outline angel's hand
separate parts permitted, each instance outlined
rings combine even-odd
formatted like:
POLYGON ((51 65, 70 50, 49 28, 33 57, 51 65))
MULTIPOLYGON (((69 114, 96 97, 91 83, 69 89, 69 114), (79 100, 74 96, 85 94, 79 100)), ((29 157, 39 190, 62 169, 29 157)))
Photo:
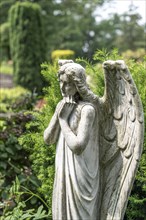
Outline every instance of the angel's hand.
POLYGON ((76 104, 73 100, 72 97, 64 97, 64 98, 61 103, 58 109, 58 117, 61 119, 67 120, 69 116, 74 108, 76 104))
POLYGON ((58 116, 58 114, 64 103, 64 102, 63 98, 57 105, 55 111, 57 114, 58 116))

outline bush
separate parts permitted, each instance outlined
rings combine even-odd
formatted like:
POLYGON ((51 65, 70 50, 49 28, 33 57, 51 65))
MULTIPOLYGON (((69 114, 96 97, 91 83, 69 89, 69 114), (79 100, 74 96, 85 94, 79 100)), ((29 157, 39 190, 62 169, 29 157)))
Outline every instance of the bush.
MULTIPOLYGON (((144 142, 142 158, 141 158, 139 167, 134 184, 132 190, 127 209, 126 214, 126 218, 127 220, 136 219, 141 220, 145 220, 146 214, 146 208, 145 210, 146 204, 146 156, 146 131, 144 137, 144 142)), ((129 65, 132 75, 138 90, 142 101, 144 113, 145 128, 146 126, 146 73, 145 69, 146 61, 146 55, 144 58, 144 62, 139 62, 135 63, 134 61, 130 60, 128 65, 129 65)))
MULTIPOLYGON (((19 96, 17 92, 16 96, 15 94, 18 89, 12 90, 16 92, 12 95, 9 90, 9 92, 12 96, 13 100, 12 104, 9 108, 14 111, 10 113, 10 111, 5 114, 0 114, 0 202, 0 215, 2 215, 1 219, 26 219, 21 217, 23 212, 24 216, 26 215, 26 206, 27 208, 27 214, 38 217, 39 213, 34 214, 38 208, 43 203, 38 194, 37 188, 40 187, 40 182, 37 177, 33 173, 31 168, 31 164, 28 159, 29 153, 19 144, 18 139, 22 134, 26 132, 26 125, 29 121, 33 121, 33 117, 30 110, 32 110, 35 103, 36 97, 32 94, 20 96, 21 92, 26 92, 26 90, 22 89, 19 90, 19 96), (12 192, 11 189, 16 178, 21 184, 21 190, 19 193, 16 186, 15 184, 15 191, 12 192), (17 196, 18 192, 20 196, 17 196), (20 198, 18 202, 18 197, 20 198), (20 201, 23 200, 23 202, 20 201)), ((5 92, 5 97, 3 96, 2 101, 6 100, 6 101, 10 100, 10 95, 3 90, 3 95, 5 92)), ((44 212, 44 211, 40 213, 42 217, 44 212)))
POLYGON ((0 27, 0 52, 1 50, 0 55, 0 61, 6 60, 10 60, 11 59, 10 52, 9 37, 9 24, 8 22, 3 24, 0 27))
POLYGON ((17 177, 16 176, 16 180, 14 181, 12 186, 9 191, 10 193, 10 198, 12 199, 6 200, 2 203, 0 203, 0 208, 3 209, 1 220, 13 220, 11 219, 20 220, 41 219, 47 220, 48 219, 49 220, 49 213, 46 212, 45 207, 47 207, 47 205, 43 199, 37 194, 36 194, 22 185, 17 177), (33 204, 35 204, 36 200, 40 199, 38 200, 40 200, 37 204, 37 205, 36 209, 32 208, 28 208, 28 201, 29 201, 33 204), (26 198, 26 194, 28 197, 26 201, 24 201, 24 195, 26 198), (42 206, 41 202, 42 203, 44 204, 42 206), (15 201, 14 199, 15 197, 15 201), (22 200, 23 198, 23 202, 22 200), (26 208, 27 206, 27 210, 26 208))
MULTIPOLYGON (((12 112, 12 109, 14 112, 14 107, 16 104, 16 103, 20 102, 19 100, 21 99, 21 104, 20 103, 21 108, 21 111, 24 106, 24 105, 21 105, 22 104, 22 99, 25 99, 25 103, 26 105, 26 99, 30 97, 31 97, 31 93, 27 90, 22 87, 14 87, 16 88, 8 89, 1 89, 0 102, 0 112, 2 113, 7 112, 9 112, 7 111, 12 112)), ((20 108, 19 109, 20 111, 20 108)))
POLYGON ((42 110, 41 112, 37 112, 32 115, 35 117, 35 121, 33 121, 27 124, 27 134, 22 135, 19 139, 19 143, 24 147, 24 149, 28 151, 30 155, 29 159, 32 161, 32 168, 35 173, 40 181, 41 181, 41 186, 39 189, 39 193, 43 194, 46 200, 49 207, 50 216, 51 214, 52 193, 54 174, 54 165, 55 151, 55 147, 54 145, 50 146, 46 146, 43 139, 43 133, 49 122, 54 112, 56 105, 59 101, 61 99, 61 95, 59 85, 59 83, 57 79, 57 67, 55 63, 52 65, 46 63, 42 65, 42 73, 46 79, 50 86, 44 89, 46 95, 45 98, 47 104, 46 105, 42 110))
POLYGON ((56 50, 52 52, 51 57, 53 61, 55 61, 59 59, 74 59, 74 56, 75 54, 73 50, 56 50))
POLYGON ((0 13, 1 15, 0 24, 2 24, 6 22, 7 22, 8 17, 8 13, 9 9, 16 1, 17 0, 3 0, 5 1, 0 1, 0 13))
POLYGON ((12 61, 7 61, 9 62, 4 61, 0 63, 0 73, 8 75, 12 75, 13 73, 13 66, 12 61))
POLYGON ((145 49, 139 49, 135 51, 129 50, 128 50, 122 53, 122 55, 124 58, 125 59, 134 59, 136 61, 143 61, 143 59, 145 55, 146 54, 145 49))
POLYGON ((18 2, 12 6, 10 10, 9 16, 10 28, 10 43, 12 58, 14 66, 14 79, 15 83, 29 89, 31 91, 33 91, 35 87, 37 92, 41 92, 43 85, 43 79, 40 73, 40 64, 45 60, 46 48, 44 32, 44 28, 42 20, 41 9, 39 5, 34 3, 26 2, 18 2))

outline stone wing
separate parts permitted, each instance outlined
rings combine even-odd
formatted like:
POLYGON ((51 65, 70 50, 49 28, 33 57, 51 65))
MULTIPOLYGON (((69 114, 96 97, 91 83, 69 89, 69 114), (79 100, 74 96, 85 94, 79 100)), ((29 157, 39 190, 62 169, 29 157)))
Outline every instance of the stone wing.
POLYGON ((125 212, 129 195, 131 191, 132 185, 134 181, 135 175, 141 155, 143 142, 144 130, 143 113, 141 101, 137 90, 130 73, 123 60, 118 60, 116 61, 107 61, 103 63, 103 65, 105 76, 105 93, 103 98, 101 98, 99 107, 100 117, 100 153, 101 175, 101 210, 100 219, 105 220, 122 220, 125 212))

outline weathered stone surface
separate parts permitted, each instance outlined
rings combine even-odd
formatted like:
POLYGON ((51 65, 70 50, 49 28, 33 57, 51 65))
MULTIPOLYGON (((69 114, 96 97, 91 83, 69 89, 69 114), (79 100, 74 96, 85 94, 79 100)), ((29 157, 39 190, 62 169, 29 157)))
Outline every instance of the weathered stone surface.
POLYGON ((60 67, 59 74, 60 87, 63 98, 58 104, 51 121, 44 133, 44 139, 47 144, 57 143, 55 167, 55 175, 53 195, 53 220, 123 220, 128 198, 134 179, 138 164, 141 156, 143 137, 143 114, 141 102, 137 90, 127 67, 123 61, 107 61, 103 63, 105 78, 105 92, 104 97, 100 98, 95 95, 89 88, 86 82, 85 69, 80 65, 75 63, 71 60, 59 60, 60 67))

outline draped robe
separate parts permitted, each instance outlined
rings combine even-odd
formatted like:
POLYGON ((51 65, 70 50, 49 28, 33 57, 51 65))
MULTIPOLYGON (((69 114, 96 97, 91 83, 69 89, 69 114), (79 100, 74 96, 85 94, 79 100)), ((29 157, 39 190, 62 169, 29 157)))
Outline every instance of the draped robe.
MULTIPOLYGON (((97 220, 99 213, 99 178, 99 155, 98 132, 98 118, 97 111, 94 107, 95 111, 95 118, 90 131, 89 129, 89 140, 83 152, 78 155, 72 152, 67 145, 64 137, 61 131, 59 137, 56 150, 55 169, 55 176, 53 194, 53 201, 52 205, 53 213, 53 220, 97 220)), ((80 102, 70 116, 69 121, 69 125, 74 134, 77 134, 78 130, 78 126, 80 122, 82 115, 82 108, 86 105, 91 105, 90 103, 80 102)))

